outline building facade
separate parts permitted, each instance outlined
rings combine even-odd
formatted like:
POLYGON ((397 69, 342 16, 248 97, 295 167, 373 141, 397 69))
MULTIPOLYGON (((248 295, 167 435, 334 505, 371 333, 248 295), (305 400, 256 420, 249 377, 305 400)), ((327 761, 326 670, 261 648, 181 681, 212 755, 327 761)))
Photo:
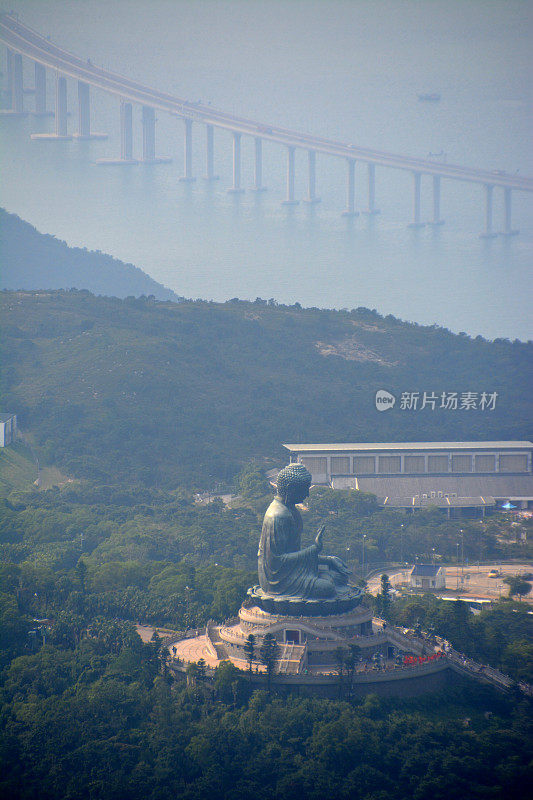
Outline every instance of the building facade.
POLYGON ((487 507, 499 506, 508 501, 520 508, 533 508, 533 476, 532 465, 533 443, 529 441, 499 441, 492 442, 353 443, 335 444, 284 444, 290 455, 290 461, 302 463, 311 473, 314 484, 330 486, 339 489, 351 488, 375 494, 383 505, 414 510, 425 505, 436 505, 450 511, 471 508, 483 513, 487 507))
POLYGON ((0 414, 0 447, 5 447, 12 443, 16 437, 17 427, 17 417, 13 414, 4 414, 0 414))
POLYGON ((437 565, 432 565, 416 564, 411 571, 409 581, 411 587, 428 591, 442 589, 446 587, 446 579, 445 568, 437 565))

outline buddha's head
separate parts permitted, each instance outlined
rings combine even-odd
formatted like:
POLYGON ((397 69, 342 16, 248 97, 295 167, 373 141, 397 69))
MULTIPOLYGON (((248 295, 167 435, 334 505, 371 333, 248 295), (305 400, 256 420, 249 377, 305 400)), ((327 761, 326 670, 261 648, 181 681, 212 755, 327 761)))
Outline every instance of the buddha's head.
POLYGON ((277 494, 285 504, 293 504, 301 502, 309 495, 309 490, 311 483, 312 477, 308 470, 301 464, 289 464, 278 473, 277 480, 277 494))

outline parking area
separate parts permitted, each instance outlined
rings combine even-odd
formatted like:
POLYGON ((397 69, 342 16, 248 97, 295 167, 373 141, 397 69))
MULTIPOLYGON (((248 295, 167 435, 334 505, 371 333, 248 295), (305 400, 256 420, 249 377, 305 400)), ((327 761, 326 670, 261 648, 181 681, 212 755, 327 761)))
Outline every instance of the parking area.
MULTIPOLYGON (((438 591, 434 594, 448 596, 452 594, 462 597, 473 597, 494 600, 508 595, 509 586, 503 580, 507 577, 533 573, 533 563, 522 563, 518 564, 472 565, 462 567, 454 564, 445 567, 446 573, 446 588, 438 591), (496 577, 489 577, 490 573, 496 573, 496 577)), ((403 569, 395 568, 387 572, 392 586, 399 589, 403 586, 408 586, 409 576, 412 566, 403 569)), ((368 579, 368 590, 374 596, 380 591, 381 585, 380 574, 368 579)), ((533 590, 529 595, 522 597, 523 601, 533 603, 533 590)))

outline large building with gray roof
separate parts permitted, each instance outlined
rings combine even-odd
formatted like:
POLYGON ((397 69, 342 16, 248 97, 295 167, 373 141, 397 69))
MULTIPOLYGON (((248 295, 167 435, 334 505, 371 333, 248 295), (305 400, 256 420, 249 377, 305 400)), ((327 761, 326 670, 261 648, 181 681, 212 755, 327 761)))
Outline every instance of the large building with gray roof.
POLYGON ((377 495, 382 506, 415 510, 429 505, 443 508, 450 516, 467 509, 484 514, 486 509, 505 504, 524 509, 533 507, 533 476, 532 465, 533 443, 529 441, 492 441, 486 442, 354 443, 318 444, 284 444, 290 455, 290 462, 300 462, 311 472, 314 484, 330 486, 339 489, 356 489, 377 495))

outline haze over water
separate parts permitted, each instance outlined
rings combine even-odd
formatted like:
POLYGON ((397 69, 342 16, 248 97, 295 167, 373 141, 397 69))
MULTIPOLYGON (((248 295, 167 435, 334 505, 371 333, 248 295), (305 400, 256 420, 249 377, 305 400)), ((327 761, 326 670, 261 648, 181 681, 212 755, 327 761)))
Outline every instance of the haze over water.
MULTIPOLYGON (((92 89, 92 129, 110 134, 106 142, 31 142, 29 132, 51 130, 54 119, 0 118, 4 207, 69 244, 107 252, 136 265, 183 296, 215 299, 272 297, 281 302, 323 307, 368 307, 406 319, 489 337, 533 338, 530 312, 533 229, 533 202, 529 195, 513 192, 513 226, 521 235, 483 241, 484 197, 483 187, 442 180, 441 210, 446 225, 412 230, 412 178, 410 173, 376 168, 376 199, 381 215, 344 219, 346 167, 341 159, 317 157, 318 206, 284 207, 286 154, 283 147, 264 143, 263 176, 269 192, 253 194, 253 141, 243 136, 243 196, 226 193, 231 181, 231 134, 215 130, 215 165, 220 181, 205 182, 205 126, 194 124, 194 184, 179 183, 183 170, 183 121, 158 113, 156 154, 173 157, 171 164, 112 167, 95 166, 96 158, 119 156, 119 100, 92 89)), ((183 2, 179 0, 60 2, 56 0, 11 0, 4 8, 18 12, 21 20, 71 52, 148 85, 252 119, 389 152, 421 157, 445 151, 447 162, 532 176, 531 78, 532 4, 523 2, 344 2, 340 0, 289 2, 183 2), (418 102, 418 93, 440 92, 440 103, 418 102)), ((307 152, 297 151, 296 198, 306 194, 307 152)), ((366 208, 366 166, 357 164, 357 207, 366 208)), ((432 219, 431 178, 422 181, 422 219, 432 219)), ((69 132, 77 130, 76 84, 69 80, 69 132)), ((134 107, 134 155, 142 154, 140 109, 134 107)), ((502 191, 494 190, 494 230, 503 227, 502 191)), ((48 70, 48 104, 53 102, 53 77, 48 70)), ((26 61, 25 84, 33 84, 32 66, 26 61)), ((33 109, 33 97, 25 96, 26 108, 33 109)))

